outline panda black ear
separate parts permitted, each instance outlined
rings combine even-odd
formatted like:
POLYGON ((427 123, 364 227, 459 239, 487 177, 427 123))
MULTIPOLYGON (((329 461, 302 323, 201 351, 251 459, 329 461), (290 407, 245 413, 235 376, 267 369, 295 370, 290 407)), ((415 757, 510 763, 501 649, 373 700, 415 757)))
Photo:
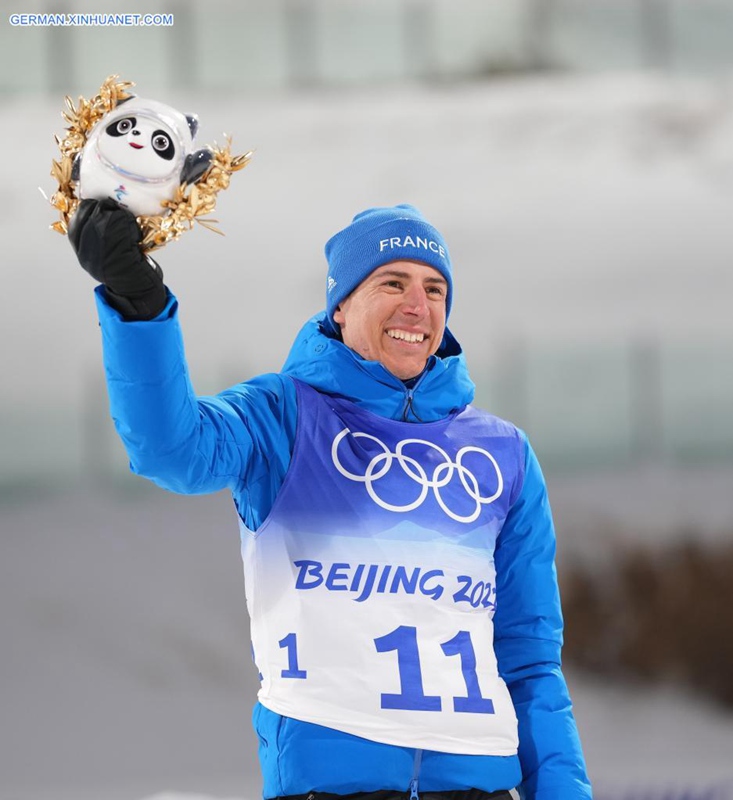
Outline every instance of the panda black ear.
POLYGON ((197 182, 208 170, 213 159, 213 153, 207 148, 202 148, 192 153, 187 156, 181 171, 180 183, 191 184, 197 182))
POLYGON ((130 95, 130 96, 120 100, 117 102, 116 107, 118 107, 128 101, 135 98, 135 95, 130 95))
POLYGON ((186 114, 185 117, 187 121, 191 135, 192 140, 195 139, 199 124, 197 115, 193 114, 186 114))

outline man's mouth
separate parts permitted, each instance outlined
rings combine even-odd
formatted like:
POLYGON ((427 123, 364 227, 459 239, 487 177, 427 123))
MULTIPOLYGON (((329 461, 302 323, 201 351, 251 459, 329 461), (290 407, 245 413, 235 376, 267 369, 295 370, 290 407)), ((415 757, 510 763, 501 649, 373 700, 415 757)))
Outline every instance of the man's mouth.
POLYGON ((426 335, 423 333, 413 333, 398 329, 388 329, 386 332, 388 336, 394 339, 402 340, 409 343, 420 343, 424 341, 426 335))
POLYGON ((134 148, 137 149, 143 149, 144 146, 133 142, 130 142, 129 145, 134 148))

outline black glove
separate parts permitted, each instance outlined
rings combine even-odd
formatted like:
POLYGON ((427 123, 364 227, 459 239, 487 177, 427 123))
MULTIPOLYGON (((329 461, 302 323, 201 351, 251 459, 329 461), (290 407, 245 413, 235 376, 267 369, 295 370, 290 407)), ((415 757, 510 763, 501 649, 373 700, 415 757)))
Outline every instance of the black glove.
POLYGON ((166 305, 167 297, 162 271, 156 263, 144 255, 139 246, 142 237, 142 233, 133 214, 111 199, 107 198, 99 201, 88 199, 82 201, 69 224, 68 237, 82 267, 94 278, 104 285, 108 303, 129 320, 147 320, 157 316, 166 305))

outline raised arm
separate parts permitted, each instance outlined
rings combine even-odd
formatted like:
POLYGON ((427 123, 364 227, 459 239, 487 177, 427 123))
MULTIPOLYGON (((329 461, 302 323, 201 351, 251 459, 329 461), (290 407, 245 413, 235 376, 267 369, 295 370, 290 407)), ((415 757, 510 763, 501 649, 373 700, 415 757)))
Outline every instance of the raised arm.
POLYGON ((140 231, 132 214, 111 201, 83 201, 70 229, 70 240, 84 269, 103 284, 96 289, 111 413, 129 456, 132 470, 175 492, 194 494, 230 488, 243 505, 250 492, 285 475, 289 463, 295 427, 295 390, 290 380, 274 375, 266 375, 211 397, 197 397, 191 385, 177 312, 177 301, 164 287, 160 270, 143 256, 139 248, 140 231))

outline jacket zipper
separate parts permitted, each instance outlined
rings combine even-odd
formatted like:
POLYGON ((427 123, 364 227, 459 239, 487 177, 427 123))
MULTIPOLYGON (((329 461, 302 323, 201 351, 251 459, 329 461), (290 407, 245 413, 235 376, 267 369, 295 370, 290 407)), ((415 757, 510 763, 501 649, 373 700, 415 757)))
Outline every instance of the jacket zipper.
POLYGON ((408 417, 411 411, 412 414, 418 422, 423 422, 416 412, 415 412, 413 403, 414 393, 417 389, 423 380, 427 372, 427 368, 410 389, 405 388, 406 396, 406 401, 403 410, 402 421, 408 421, 408 417))
POLYGON ((413 390, 409 388, 406 392, 406 400, 405 405, 403 410, 402 421, 408 421, 408 417, 411 411, 415 416, 413 406, 413 390))
POLYGON ((409 800, 419 800, 418 788, 419 776, 423 751, 418 748, 415 752, 412 780, 410 782, 410 796, 409 800))

